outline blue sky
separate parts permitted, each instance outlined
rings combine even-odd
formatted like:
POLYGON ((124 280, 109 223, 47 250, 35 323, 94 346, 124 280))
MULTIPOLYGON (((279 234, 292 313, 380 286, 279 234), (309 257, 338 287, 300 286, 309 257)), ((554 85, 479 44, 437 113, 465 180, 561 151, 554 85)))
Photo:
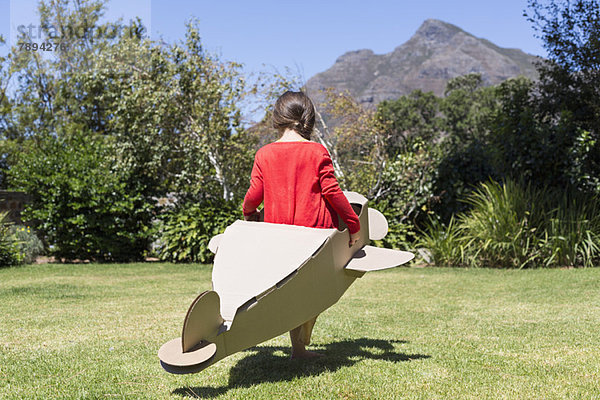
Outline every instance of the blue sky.
POLYGON ((203 42, 208 49, 217 52, 227 59, 243 62, 249 70, 261 70, 263 63, 281 70, 286 66, 299 70, 307 78, 330 67, 338 57, 347 51, 368 48, 379 54, 389 52, 409 39, 426 18, 435 18, 452 23, 477 36, 485 38, 503 47, 515 47, 536 55, 546 54, 529 23, 522 14, 527 5, 526 0, 484 1, 465 0, 445 1, 436 0, 406 1, 381 0, 320 1, 309 0, 299 1, 187 1, 183 0, 161 1, 151 1, 152 13, 152 31, 154 35, 162 34, 167 41, 181 38, 184 34, 184 21, 193 15, 199 19, 203 42))
MULTIPOLYGON (((406 1, 379 0, 365 1, 292 1, 280 0, 256 1, 122 0, 109 0, 106 18, 111 19, 122 17, 127 20, 138 14, 149 28, 153 38, 162 38, 169 42, 183 39, 186 21, 193 17, 198 18, 204 47, 224 59, 243 63, 247 72, 276 69, 282 72, 286 66, 299 73, 306 79, 330 67, 340 55, 347 51, 368 48, 379 54, 389 52, 409 39, 426 18, 436 18, 456 25, 476 36, 485 38, 500 46, 518 48, 535 55, 546 54, 529 23, 522 14, 527 5, 526 0, 483 1, 467 0, 444 1, 436 0, 406 1)), ((36 0, 0 0, 0 34, 10 41, 17 33, 17 26, 36 22, 36 0)), ((6 46, 2 46, 1 52, 5 54, 6 46)))

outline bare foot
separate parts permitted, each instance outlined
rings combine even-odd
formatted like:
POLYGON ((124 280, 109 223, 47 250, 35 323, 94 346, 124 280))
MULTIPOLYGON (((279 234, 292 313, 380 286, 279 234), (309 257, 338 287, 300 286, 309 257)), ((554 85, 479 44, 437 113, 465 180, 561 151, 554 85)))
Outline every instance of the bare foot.
POLYGON ((302 351, 292 352, 291 359, 308 359, 324 357, 324 355, 322 354, 306 350, 302 351))

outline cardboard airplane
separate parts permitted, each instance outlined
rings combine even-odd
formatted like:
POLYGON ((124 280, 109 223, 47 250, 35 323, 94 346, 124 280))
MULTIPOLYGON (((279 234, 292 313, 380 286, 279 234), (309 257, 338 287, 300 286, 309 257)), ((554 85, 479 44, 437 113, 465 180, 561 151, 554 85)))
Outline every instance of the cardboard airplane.
POLYGON ((349 248, 347 226, 340 219, 340 229, 324 229, 260 222, 238 221, 227 227, 224 233, 211 239, 209 247, 215 254, 212 278, 213 290, 203 292, 192 303, 185 318, 181 336, 164 344, 158 353, 162 367, 168 372, 179 374, 199 372, 227 356, 259 344, 289 331, 318 315, 336 303, 356 278, 362 277, 366 272, 394 267, 410 261, 415 255, 408 252, 369 246, 369 240, 380 240, 387 234, 388 224, 383 214, 367 207, 367 199, 358 193, 344 192, 359 217, 361 228, 359 241, 349 248))

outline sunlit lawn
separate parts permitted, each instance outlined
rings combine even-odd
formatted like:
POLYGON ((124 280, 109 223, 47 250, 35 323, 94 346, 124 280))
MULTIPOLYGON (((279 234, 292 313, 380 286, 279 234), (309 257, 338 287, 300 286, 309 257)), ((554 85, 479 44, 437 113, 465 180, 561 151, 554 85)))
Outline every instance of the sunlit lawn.
POLYGON ((0 399, 59 398, 187 398, 366 399, 406 398, 423 399, 528 399, 600 399, 600 269, 503 271, 484 269, 438 269, 404 268, 372 273, 356 281, 339 303, 321 315, 314 330, 314 348, 327 356, 317 361, 288 361, 289 339, 285 335, 226 359, 199 374, 178 376, 163 372, 155 354, 162 343, 179 335, 187 307, 199 291, 210 288, 210 265, 139 264, 77 265, 50 264, 0 269, 0 399))

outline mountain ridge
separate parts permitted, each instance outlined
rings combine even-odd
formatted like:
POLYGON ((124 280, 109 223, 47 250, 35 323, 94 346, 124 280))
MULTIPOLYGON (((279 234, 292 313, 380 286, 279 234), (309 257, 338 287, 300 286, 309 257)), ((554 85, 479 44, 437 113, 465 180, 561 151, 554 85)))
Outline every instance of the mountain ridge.
POLYGON ((324 101, 324 95, 319 91, 330 86, 340 91, 348 90, 359 102, 371 107, 383 100, 396 99, 415 90, 432 91, 439 96, 443 95, 446 82, 455 77, 471 73, 481 73, 484 85, 493 85, 515 76, 522 75, 536 80, 537 76, 534 63, 539 57, 528 54, 517 48, 503 48, 486 39, 479 38, 452 24, 435 19, 427 19, 422 23, 413 36, 390 52, 376 55, 371 49, 361 49, 349 51, 338 57, 332 67, 311 77, 305 85, 306 92, 318 102, 324 101))

